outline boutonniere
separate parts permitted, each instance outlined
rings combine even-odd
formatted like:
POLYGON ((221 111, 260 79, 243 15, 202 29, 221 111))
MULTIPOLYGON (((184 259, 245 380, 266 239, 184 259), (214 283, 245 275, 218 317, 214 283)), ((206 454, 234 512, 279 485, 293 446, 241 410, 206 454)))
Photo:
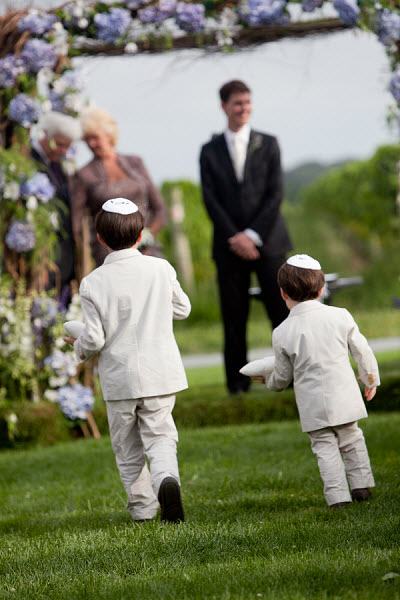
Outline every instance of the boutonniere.
POLYGON ((76 164, 74 159, 63 159, 61 162, 61 166, 64 173, 68 176, 72 176, 75 174, 76 170, 76 164))
POLYGON ((248 151, 248 155, 250 155, 257 149, 262 145, 262 137, 261 135, 256 133, 252 138, 248 151))

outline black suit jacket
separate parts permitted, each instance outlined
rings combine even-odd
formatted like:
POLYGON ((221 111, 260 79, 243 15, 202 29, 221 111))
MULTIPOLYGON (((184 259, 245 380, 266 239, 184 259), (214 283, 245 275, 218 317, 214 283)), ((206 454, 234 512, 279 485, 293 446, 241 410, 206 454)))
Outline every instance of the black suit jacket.
POLYGON ((232 253, 229 249, 228 238, 249 227, 257 232, 263 241, 263 246, 258 248, 262 257, 283 255, 292 248, 290 239, 285 222, 280 212, 280 205, 282 201, 282 176, 279 147, 275 137, 251 130, 242 182, 238 182, 226 142, 224 134, 218 135, 202 147, 200 158, 201 179, 204 203, 214 226, 213 256, 217 261, 232 258, 232 253))

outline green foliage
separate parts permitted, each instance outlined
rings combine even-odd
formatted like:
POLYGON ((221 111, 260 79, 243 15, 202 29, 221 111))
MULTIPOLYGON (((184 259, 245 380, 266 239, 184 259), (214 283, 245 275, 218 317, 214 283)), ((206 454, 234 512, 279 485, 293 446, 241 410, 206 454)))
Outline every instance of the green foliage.
POLYGON ((178 526, 161 525, 158 518, 148 523, 133 523, 125 508, 126 497, 120 481, 109 439, 76 441, 49 448, 0 453, 0 532, 2 539, 0 550, 0 596, 5 599, 28 600, 216 600, 248 600, 261 598, 271 600, 398 600, 400 596, 400 578, 386 579, 388 573, 399 573, 400 555, 398 539, 400 502, 399 478, 400 458, 400 414, 372 416, 362 423, 377 484, 372 502, 351 505, 347 511, 331 511, 326 506, 316 462, 306 435, 301 432, 297 423, 280 423, 180 431, 179 458, 186 523, 178 526))
POLYGON ((315 183, 305 190, 303 200, 308 208, 333 217, 350 231, 353 236, 367 242, 370 249, 374 244, 379 247, 390 245, 393 240, 398 237, 399 229, 399 222, 396 210, 396 198, 398 191, 398 164, 400 157, 400 146, 385 146, 378 149, 371 160, 348 163, 343 167, 334 169, 322 177, 315 183))

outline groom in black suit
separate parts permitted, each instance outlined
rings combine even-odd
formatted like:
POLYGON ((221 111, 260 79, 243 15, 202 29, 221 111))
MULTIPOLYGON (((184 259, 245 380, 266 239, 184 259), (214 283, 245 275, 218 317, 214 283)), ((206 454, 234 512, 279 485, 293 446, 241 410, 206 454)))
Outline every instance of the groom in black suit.
POLYGON ((249 390, 250 379, 238 372, 247 361, 246 328, 249 311, 249 288, 251 271, 256 272, 262 292, 262 300, 274 329, 286 318, 288 311, 281 297, 277 281, 277 271, 285 260, 285 253, 292 248, 286 225, 280 211, 282 196, 282 177, 279 146, 275 137, 252 130, 248 123, 252 110, 250 89, 242 81, 234 80, 223 85, 219 92, 223 110, 227 117, 227 128, 225 132, 212 138, 201 150, 200 162, 203 197, 207 211, 214 225, 213 256, 216 263, 221 307, 225 338, 224 354, 227 384, 230 393, 235 394, 249 390))

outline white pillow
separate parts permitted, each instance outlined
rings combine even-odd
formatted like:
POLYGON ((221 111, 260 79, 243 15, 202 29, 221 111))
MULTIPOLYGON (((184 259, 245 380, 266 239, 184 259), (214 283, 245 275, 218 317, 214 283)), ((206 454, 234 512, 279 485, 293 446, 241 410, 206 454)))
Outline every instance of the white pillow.
POLYGON ((249 376, 263 376, 267 381, 273 371, 275 361, 274 356, 269 356, 262 359, 255 360, 250 362, 240 369, 240 373, 249 376))
POLYGON ((76 339, 77 338, 83 333, 84 327, 84 323, 78 321, 73 320, 69 321, 68 321, 63 324, 65 332, 67 333, 67 335, 72 337, 76 339))

